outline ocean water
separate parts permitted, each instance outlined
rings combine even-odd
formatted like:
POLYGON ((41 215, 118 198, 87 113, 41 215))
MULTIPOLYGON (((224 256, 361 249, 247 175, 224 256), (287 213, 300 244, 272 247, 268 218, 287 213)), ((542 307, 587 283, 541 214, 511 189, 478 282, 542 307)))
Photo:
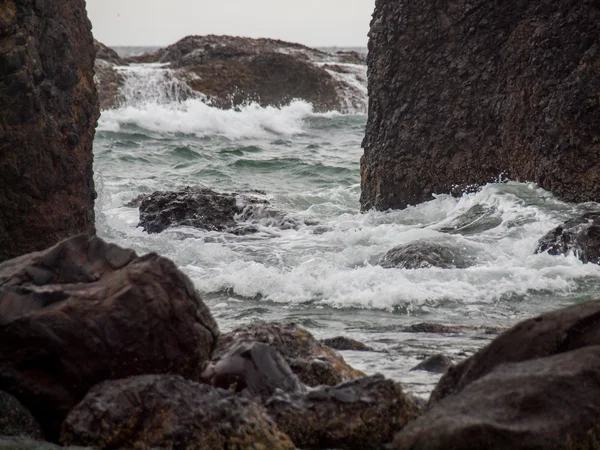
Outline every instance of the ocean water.
POLYGON ((555 226, 586 211, 600 210, 600 204, 566 204, 532 184, 501 181, 457 198, 446 195, 433 195, 430 201, 398 211, 360 213, 359 162, 366 118, 366 95, 364 67, 353 67, 355 89, 348 93, 347 112, 315 113, 311 105, 298 100, 283 108, 263 108, 253 103, 235 110, 219 110, 194 97, 164 66, 144 65, 123 69, 128 80, 121 93, 126 100, 122 108, 102 112, 94 145, 98 235, 142 253, 154 251, 174 260, 192 280, 224 331, 255 320, 297 322, 319 337, 348 336, 376 348, 376 352, 341 352, 348 362, 368 373, 380 372, 403 383, 407 391, 426 398, 440 375, 409 370, 423 358, 440 352, 458 361, 487 343, 498 331, 532 315, 593 298, 600 289, 600 266, 582 263, 574 256, 534 255, 537 240, 555 226), (138 227, 138 210, 124 205, 139 194, 188 186, 206 186, 224 192, 261 190, 274 207, 294 217, 299 226, 279 228, 266 220, 258 223, 259 233, 243 236, 184 228, 173 228, 151 236, 138 227), (460 246, 476 263, 467 269, 384 269, 376 263, 392 247, 420 239, 434 240, 460 246), (456 333, 413 333, 405 327, 424 322, 463 327, 456 333))

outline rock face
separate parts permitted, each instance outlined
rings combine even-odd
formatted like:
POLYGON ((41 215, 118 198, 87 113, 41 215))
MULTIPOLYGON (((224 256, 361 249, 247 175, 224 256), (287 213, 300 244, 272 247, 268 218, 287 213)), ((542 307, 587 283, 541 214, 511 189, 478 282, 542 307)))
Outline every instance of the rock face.
POLYGON ((447 244, 426 240, 419 240, 411 243, 401 245, 394 248, 387 253, 380 259, 379 264, 385 268, 397 268, 414 269, 434 267, 447 269, 454 268, 465 268, 470 266, 474 263, 469 256, 465 253, 465 249, 460 249, 447 244))
POLYGON ((105 242, 98 238, 82 235, 66 240, 47 250, 23 256, 0 264, 0 388, 12 394, 33 413, 42 426, 47 438, 56 439, 60 424, 69 411, 86 393, 90 387, 105 380, 141 374, 173 373, 192 378, 199 376, 205 362, 209 360, 218 335, 218 328, 209 311, 198 296, 190 280, 176 268, 172 262, 155 254, 139 257, 133 252, 105 242))
POLYGON ((600 5, 595 1, 578 2, 574 0, 513 1, 491 4, 483 0, 439 3, 422 0, 377 0, 371 25, 368 60, 369 82, 369 115, 364 144, 365 152, 361 162, 362 205, 363 210, 399 208, 429 200, 432 193, 459 193, 467 188, 503 178, 534 182, 566 201, 600 201, 600 144, 597 125, 600 121, 600 71, 600 5))
POLYGON ((567 254, 572 251, 580 259, 584 262, 600 263, 600 213, 587 213, 581 217, 570 220, 551 231, 540 239, 536 253, 547 252, 553 255, 567 254))
POLYGON ((266 406, 268 413, 276 422, 281 430, 288 434, 298 448, 324 448, 374 449, 381 448, 392 441, 393 436, 418 415, 418 408, 403 392, 399 384, 379 376, 366 377, 344 383, 334 387, 321 386, 305 394, 277 394, 267 401, 266 406))
POLYGON ((114 108, 118 106, 119 102, 119 92, 125 81, 124 75, 114 67, 119 66, 128 65, 128 63, 118 56, 117 52, 96 40, 93 41, 96 49, 96 58, 94 66, 95 73, 94 80, 97 87, 100 107, 103 110, 114 108))
POLYGON ((95 53, 90 23, 87 19, 84 0, 63 0, 48 2, 29 0, 16 1, 8 0, 0 3, 0 261, 36 250, 40 250, 60 240, 77 233, 94 233, 94 203, 95 195, 92 167, 92 143, 99 112, 93 70, 95 53))
POLYGON ((60 441, 64 444, 79 444, 105 448, 144 448, 153 447, 198 450, 295 449, 292 443, 262 411, 257 405, 228 391, 198 384, 178 376, 167 375, 159 376, 145 375, 122 380, 108 381, 93 388, 71 412, 63 424, 60 441))
POLYGON ((237 343, 243 341, 255 341, 267 344, 275 348, 282 355, 301 382, 309 386, 326 385, 335 385, 344 381, 364 376, 364 373, 350 367, 339 354, 332 349, 322 344, 317 340, 306 330, 294 324, 285 324, 259 322, 241 327, 223 335, 215 352, 217 358, 224 354, 237 343))
POLYGON ((422 449, 520 449, 597 448, 600 412, 600 346, 591 346, 549 357, 529 360, 524 362, 498 365, 488 374, 466 386, 461 392, 438 403, 423 416, 411 423, 399 433, 394 442, 397 449, 415 450, 422 449))
POLYGON ((30 412, 13 396, 4 392, 0 391, 0 436, 26 436, 34 438, 41 438, 42 434, 40 426, 30 412))

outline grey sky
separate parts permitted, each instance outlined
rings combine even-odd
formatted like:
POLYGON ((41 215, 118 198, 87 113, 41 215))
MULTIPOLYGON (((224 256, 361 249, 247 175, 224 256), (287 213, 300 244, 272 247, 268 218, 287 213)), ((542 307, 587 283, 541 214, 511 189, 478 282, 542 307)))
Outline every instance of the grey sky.
POLYGON ((95 37, 107 45, 168 45, 189 34, 223 34, 254 37, 267 37, 302 43, 311 46, 366 46, 369 24, 375 0, 184 0, 87 0, 88 13, 92 23, 95 37))

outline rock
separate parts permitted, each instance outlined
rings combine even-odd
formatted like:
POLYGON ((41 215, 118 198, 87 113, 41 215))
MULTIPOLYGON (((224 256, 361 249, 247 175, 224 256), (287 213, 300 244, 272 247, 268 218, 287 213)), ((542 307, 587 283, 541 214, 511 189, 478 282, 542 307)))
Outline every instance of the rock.
POLYGON ((87 450, 92 450, 92 449, 81 447, 64 447, 52 444, 48 442, 35 440, 25 437, 10 437, 0 436, 0 450, 87 450))
POLYGON ((118 66, 123 66, 129 64, 119 56, 117 52, 96 40, 93 41, 96 49, 96 58, 94 66, 95 75, 94 80, 96 84, 97 88, 100 106, 101 110, 111 109, 119 106, 120 100, 120 91, 125 82, 125 78, 123 74, 115 68, 118 66))
POLYGON ((600 299, 547 313, 534 318, 523 321, 504 332, 485 347, 466 360, 448 369, 435 388, 431 395, 430 404, 448 396, 459 392, 473 382, 489 373, 496 367, 502 364, 538 359, 575 350, 582 347, 600 345, 600 335, 597 324, 600 319, 600 299))
POLYGON ((464 327, 456 326, 452 326, 436 323, 429 323, 425 322, 423 323, 416 323, 404 328, 402 331, 406 332, 417 333, 425 333, 448 334, 456 334, 464 332, 464 327))
POLYGON ((371 23, 368 60, 369 78, 369 114, 361 163, 361 209, 397 209, 431 200, 434 193, 459 194, 500 178, 534 182, 563 200, 573 202, 600 201, 600 163, 597 125, 600 121, 600 74, 596 68, 600 52, 600 8, 597 2, 575 2, 568 0, 512 1, 509 7, 480 0, 440 3, 423 0, 378 0, 371 23))
POLYGON ((257 405, 228 391, 200 384, 172 375, 143 375, 122 380, 108 381, 94 387, 69 414, 62 427, 60 439, 61 443, 87 445, 103 448, 146 448, 152 446, 164 448, 208 450, 229 449, 296 449, 292 443, 263 412, 257 405))
POLYGON ((336 336, 338 337, 329 338, 320 340, 320 343, 326 346, 336 350, 371 351, 375 351, 373 348, 368 346, 363 343, 353 339, 343 336, 336 336))
POLYGON ((600 213, 587 213, 581 217, 570 220, 554 229, 540 239, 535 253, 547 252, 552 255, 567 254, 572 251, 579 259, 585 263, 591 262, 596 264, 600 263, 600 213))
POLYGON ((127 65, 128 63, 121 58, 115 50, 109 47, 94 39, 94 45, 96 52, 96 60, 101 60, 105 61, 114 65, 127 65))
POLYGON ((427 358, 416 366, 409 370, 412 371, 416 371, 418 370, 431 372, 436 373, 444 373, 447 369, 453 365, 453 361, 448 357, 442 354, 437 354, 427 358))
POLYGON ((237 392, 242 392, 250 398, 266 399, 274 394, 278 390, 289 393, 305 392, 305 386, 300 382, 287 363, 274 347, 255 341, 243 341, 235 344, 227 351, 222 354, 208 366, 201 376, 203 382, 218 388, 231 389, 237 392))
MULTIPOLYGON (((28 410, 13 396, 4 392, 0 391, 0 436, 25 436, 33 438, 41 438, 42 434, 40 426, 28 410)), ((3 447, 0 442, 0 449, 3 447)))
POLYGON ((299 378, 301 382, 309 386, 326 385, 335 385, 341 382, 364 376, 364 373, 350 367, 339 354, 332 349, 322 344, 317 340, 306 330, 294 324, 285 324, 257 322, 236 329, 223 335, 215 352, 216 359, 227 352, 239 341, 255 341, 267 344, 275 348, 280 353, 290 366, 292 370, 299 378))
POLYGON ((553 356, 516 363, 498 365, 489 373, 466 386, 460 393, 449 397, 436 404, 422 416, 405 427, 394 440, 395 449, 432 449, 556 449, 593 448, 597 445, 600 411, 600 346, 589 346, 553 356))
POLYGON ((0 388, 13 395, 32 412, 43 428, 46 438, 56 440, 60 424, 71 408, 82 399, 90 387, 105 380, 147 373, 173 373, 192 378, 199 376, 205 362, 209 360, 218 336, 218 328, 208 309, 198 296, 191 282, 172 262, 152 253, 139 258, 134 252, 103 241, 99 238, 81 235, 64 241, 45 251, 29 254, 0 264, 0 388))
POLYGON ((397 246, 384 255, 379 261, 379 265, 385 268, 395 268, 414 269, 435 267, 447 269, 456 268, 466 268, 474 264, 472 260, 466 253, 466 249, 461 249, 453 247, 444 243, 426 240, 417 240, 417 241, 397 246))
POLYGON ((96 196, 93 179, 92 160, 92 145, 99 112, 93 69, 95 53, 90 23, 86 15, 85 2, 78 0, 41 1, 37 0, 7 0, 0 3, 0 261, 47 247, 62 239, 77 233, 94 233, 94 200, 96 196))
POLYGON ((288 434, 298 448, 322 448, 378 449, 391 442, 394 435, 418 415, 418 408, 403 392, 400 385, 379 375, 348 381, 335 387, 321 386, 305 394, 277 394, 267 401, 266 406, 268 413, 275 421, 281 430, 288 434))

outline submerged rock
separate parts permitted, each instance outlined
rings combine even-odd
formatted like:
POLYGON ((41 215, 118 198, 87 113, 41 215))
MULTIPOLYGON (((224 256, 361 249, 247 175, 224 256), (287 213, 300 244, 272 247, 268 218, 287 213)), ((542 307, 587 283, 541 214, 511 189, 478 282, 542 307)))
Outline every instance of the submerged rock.
POLYGON ((273 347, 280 353, 290 366, 292 370, 299 378, 301 382, 309 386, 326 385, 335 385, 341 382, 364 376, 364 373, 350 367, 339 354, 332 349, 322 344, 317 340, 306 330, 294 324, 284 324, 259 322, 243 326, 223 335, 215 352, 216 360, 227 352, 240 341, 255 341, 264 343, 273 347))
POLYGON ((417 241, 395 247, 383 256, 379 261, 379 265, 385 268, 395 268, 414 269, 436 267, 445 269, 460 268, 467 268, 474 264, 471 257, 466 254, 466 250, 451 246, 445 243, 427 240, 417 240, 417 241))
POLYGON ((437 354, 427 358, 420 363, 416 366, 411 369, 411 371, 416 371, 420 370, 425 371, 436 373, 444 373, 447 369, 453 365, 453 361, 448 357, 442 354, 437 354))
POLYGON ((600 213, 587 213, 581 217, 570 220, 554 229, 540 239, 535 253, 547 252, 552 255, 563 255, 573 252, 579 259, 585 263, 600 263, 600 213))
POLYGON ((497 3, 480 0, 438 3, 427 0, 378 0, 371 23, 368 60, 369 74, 369 114, 363 146, 365 150, 361 163, 362 210, 400 208, 430 200, 433 194, 458 194, 501 178, 534 182, 567 202, 600 201, 600 161, 598 145, 600 74, 596 68, 600 52, 600 9, 595 1, 549 0, 497 3))
POLYGON ((257 405, 228 391, 192 382, 179 376, 167 375, 157 376, 146 375, 105 382, 92 388, 85 397, 69 414, 62 427, 60 443, 87 445, 103 448, 145 448, 152 447, 203 450, 240 450, 253 448, 262 449, 296 449, 290 440, 257 405))
POLYGON ((289 436, 298 448, 326 448, 371 449, 382 448, 392 441, 394 434, 401 430, 407 423, 418 416, 419 409, 403 392, 400 385, 379 375, 348 381, 334 387, 321 386, 312 390, 305 394, 290 394, 278 393, 266 402, 266 408, 269 414, 283 431, 289 436))
POLYGON ((173 373, 191 377, 199 376, 203 364, 210 359, 218 334, 218 328, 209 311, 197 294, 190 280, 170 261, 155 254, 138 257, 133 251, 108 244, 99 238, 80 235, 62 242, 44 251, 30 254, 0 264, 0 387, 13 395, 30 410, 42 426, 47 438, 55 440, 60 424, 69 411, 93 385, 105 380, 147 373, 173 373))
MULTIPOLYGON (((0 436, 25 436, 36 439, 42 438, 42 432, 40 426, 32 415, 30 411, 25 408, 16 398, 6 392, 0 391, 0 436)), ((0 449, 3 447, 0 442, 0 449)))
POLYGON ((80 0, 66 0, 46 1, 0 1, 0 198, 0 261, 44 248, 77 233, 94 233, 94 201, 96 194, 94 187, 92 164, 93 160, 92 145, 99 112, 93 69, 95 52, 90 23, 86 14, 85 3, 80 0))
POLYGON ((368 346, 363 343, 353 339, 343 336, 337 336, 332 338, 322 339, 320 342, 324 345, 333 349, 342 351, 346 350, 361 351, 375 351, 373 348, 368 346))

